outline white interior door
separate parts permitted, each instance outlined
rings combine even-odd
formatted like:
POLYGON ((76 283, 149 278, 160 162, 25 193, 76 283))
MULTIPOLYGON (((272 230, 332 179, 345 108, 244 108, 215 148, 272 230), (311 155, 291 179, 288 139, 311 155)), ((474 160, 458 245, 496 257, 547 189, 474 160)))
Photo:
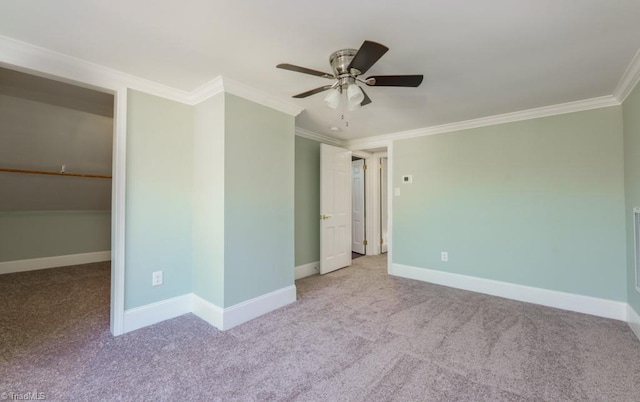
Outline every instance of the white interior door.
POLYGON ((342 148, 321 144, 320 155, 320 233, 320 273, 324 274, 351 265, 351 259, 351 151, 342 148))
POLYGON ((365 162, 362 158, 358 160, 352 161, 352 194, 352 251, 361 254, 366 254, 365 231, 365 177, 364 170, 365 162))
POLYGON ((388 208, 388 201, 387 197, 388 189, 388 171, 387 167, 388 159, 386 158, 381 158, 380 161, 380 211, 381 233, 381 253, 387 253, 387 243, 388 208))

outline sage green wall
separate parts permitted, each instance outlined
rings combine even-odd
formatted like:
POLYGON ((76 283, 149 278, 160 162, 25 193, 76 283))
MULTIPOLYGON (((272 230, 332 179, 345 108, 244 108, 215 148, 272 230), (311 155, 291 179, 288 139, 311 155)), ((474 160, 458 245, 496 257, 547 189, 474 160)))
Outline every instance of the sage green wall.
POLYGON ((394 187, 401 187, 401 196, 393 198, 393 262, 542 288, 615 300, 626 300, 626 278, 622 125, 621 106, 600 109, 411 139, 395 141, 393 149, 394 187), (400 184, 401 175, 413 174, 413 184, 400 184), (449 251, 449 263, 440 262, 440 251, 449 251))
POLYGON ((624 150, 625 170, 626 221, 627 233, 627 299, 630 306, 638 313, 640 313, 640 293, 635 289, 636 278, 635 270, 633 212, 633 207, 640 207, 640 86, 636 84, 636 87, 623 103, 624 150))
POLYGON ((320 254, 319 245, 320 222, 318 218, 320 214, 320 143, 312 140, 296 136, 295 141, 295 266, 298 266, 319 261, 320 254))
POLYGON ((0 212, 0 262, 95 252, 111 250, 111 211, 30 211, 28 212, 0 212))
POLYGON ((295 121, 294 117, 230 94, 225 94, 225 163, 224 196, 225 215, 224 222, 225 237, 224 308, 238 303, 294 284, 294 147, 295 121))
POLYGON ((128 96, 127 126, 125 262, 125 308, 132 308, 191 292, 192 248, 192 234, 193 132, 193 107, 129 89, 128 96), (164 285, 151 287, 152 271, 164 270, 164 285))
MULTIPOLYGON (((33 170, 59 171, 64 163, 67 173, 85 173, 111 175, 112 168, 113 118, 41 102, 0 94, 0 159, 2 167, 33 170)), ((104 179, 6 173, 0 172, 0 212, 32 211, 103 211, 111 209, 111 180, 104 179)), ((11 91, 11 81, 5 78, 1 84, 0 92, 11 91)), ((38 97, 39 91, 20 91, 13 88, 18 94, 38 97)), ((66 104, 67 97, 60 97, 61 104, 66 104)), ((57 100, 53 96, 46 100, 57 100)))
POLYGON ((195 106, 194 122, 193 165, 194 190, 193 197, 193 290, 195 294, 218 306, 224 306, 224 226, 225 141, 224 94, 219 94, 195 106))

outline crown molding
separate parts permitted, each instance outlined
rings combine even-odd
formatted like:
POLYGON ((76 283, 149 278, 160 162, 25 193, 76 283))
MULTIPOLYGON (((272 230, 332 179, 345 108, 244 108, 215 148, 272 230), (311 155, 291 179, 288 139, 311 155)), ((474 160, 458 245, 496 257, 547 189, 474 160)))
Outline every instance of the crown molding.
POLYGON ((266 92, 256 89, 223 76, 219 76, 190 92, 188 104, 195 105, 211 97, 223 92, 229 93, 273 109, 277 110, 295 117, 302 112, 303 108, 290 102, 285 101, 275 98, 266 92))
POLYGON ((0 36, 0 65, 22 69, 27 72, 53 77, 71 83, 88 83, 102 89, 116 90, 125 87, 140 91, 190 105, 194 105, 224 91, 277 110, 296 117, 304 109, 292 103, 277 99, 265 92, 250 87, 225 77, 219 76, 190 92, 178 89, 122 72, 74 57, 13 39, 5 36, 0 36))
POLYGON ((600 97, 531 109, 503 114, 458 122, 388 134, 347 141, 346 145, 351 149, 360 149, 373 148, 385 145, 391 141, 464 130, 539 118, 588 110, 620 105, 620 101, 613 96, 609 95, 600 97))
POLYGON ((177 89, 115 70, 84 60, 0 35, 0 65, 21 69, 28 72, 60 79, 65 82, 83 86, 92 85, 97 88, 115 90, 126 87, 184 103, 189 97, 188 92, 177 89))
POLYGON ((295 127, 295 135, 301 137, 325 144, 330 145, 341 147, 345 146, 345 141, 341 140, 325 135, 321 134, 308 130, 299 127, 295 127))
POLYGON ((224 92, 223 80, 223 76, 218 76, 212 80, 207 82, 193 90, 189 95, 189 99, 187 103, 191 105, 196 105, 216 95, 224 92))
POLYGON ((617 98, 620 103, 624 102, 626 98, 632 91, 640 80, 640 49, 638 51, 625 71, 612 95, 617 98))
MULTIPOLYGON (((255 89, 223 76, 219 76, 190 92, 178 89, 112 69, 74 57, 0 35, 0 65, 17 68, 39 75, 52 76, 67 82, 116 91, 126 87, 190 105, 194 105, 222 92, 233 94, 296 117, 304 108, 289 102, 275 98, 266 92, 255 89)), ((345 141, 296 127, 296 135, 316 141, 339 146, 347 146, 352 149, 362 149, 386 146, 390 141, 462 130, 581 111, 618 105, 628 96, 640 79, 640 51, 638 51, 619 82, 613 95, 560 104, 442 125, 345 141)))

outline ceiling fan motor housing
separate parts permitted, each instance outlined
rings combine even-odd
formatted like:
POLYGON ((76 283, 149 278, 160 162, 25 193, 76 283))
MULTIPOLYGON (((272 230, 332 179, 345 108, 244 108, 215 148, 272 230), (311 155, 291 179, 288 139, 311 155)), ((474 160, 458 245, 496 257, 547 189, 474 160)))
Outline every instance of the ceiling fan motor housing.
POLYGON ((356 82, 355 77, 361 73, 359 70, 352 68, 350 72, 348 68, 358 50, 356 49, 342 49, 331 54, 330 59, 330 63, 335 76, 338 80, 338 85, 341 89, 356 82))

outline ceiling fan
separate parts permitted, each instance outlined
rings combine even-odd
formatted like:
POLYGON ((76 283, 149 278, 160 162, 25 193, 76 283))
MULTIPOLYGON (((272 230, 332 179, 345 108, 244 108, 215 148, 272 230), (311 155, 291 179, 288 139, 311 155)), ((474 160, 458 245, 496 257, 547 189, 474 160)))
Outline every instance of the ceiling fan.
POLYGON ((364 106, 372 102, 365 92, 357 83, 363 83, 370 86, 418 87, 423 82, 423 75, 395 75, 371 76, 363 80, 359 76, 367 72, 389 49, 384 45, 370 41, 365 41, 359 49, 342 49, 330 54, 330 64, 333 70, 333 74, 323 72, 286 63, 276 65, 278 68, 335 80, 335 83, 316 88, 293 96, 293 98, 304 98, 327 90, 331 90, 326 96, 325 101, 329 107, 337 110, 343 91, 347 93, 348 110, 354 110, 361 106, 364 106))

